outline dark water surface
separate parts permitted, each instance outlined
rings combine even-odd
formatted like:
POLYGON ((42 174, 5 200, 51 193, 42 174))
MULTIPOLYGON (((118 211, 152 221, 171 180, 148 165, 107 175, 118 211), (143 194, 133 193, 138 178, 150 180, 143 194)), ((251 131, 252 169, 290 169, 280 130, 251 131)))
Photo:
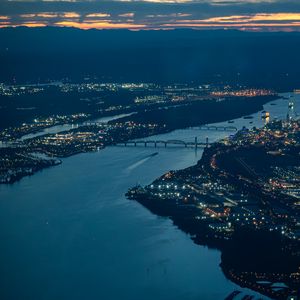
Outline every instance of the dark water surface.
MULTIPOLYGON (((170 169, 179 169, 195 164, 201 156, 201 152, 189 149, 171 148, 156 150, 152 148, 122 148, 114 147, 98 152, 78 155, 63 160, 63 164, 43 171, 14 184, 0 186, 0 298, 7 300, 21 300, 100 299, 107 300, 122 299, 126 300, 151 299, 197 299, 202 300, 223 299, 231 292, 238 287, 225 278, 219 266, 221 252, 195 245, 189 237, 172 225, 170 220, 153 215, 138 203, 126 199, 124 195, 128 188, 138 183, 147 184, 170 169), (160 153, 155 156, 148 156, 157 151, 160 153)), ((189 130, 180 130, 167 135, 171 140, 175 137, 190 140, 197 134, 199 141, 208 135, 211 141, 222 137, 227 133, 189 130)), ((277 106, 266 106, 276 114, 283 115, 286 101, 279 100, 277 106)), ((240 119, 235 122, 236 126, 248 125, 250 120, 240 119)), ((252 125, 261 125, 261 121, 257 112, 252 125)))

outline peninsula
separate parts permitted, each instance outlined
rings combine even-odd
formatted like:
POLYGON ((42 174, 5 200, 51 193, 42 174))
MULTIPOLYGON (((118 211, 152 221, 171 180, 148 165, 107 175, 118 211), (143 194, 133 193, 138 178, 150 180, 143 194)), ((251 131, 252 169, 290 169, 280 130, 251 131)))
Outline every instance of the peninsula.
POLYGON ((283 121, 275 121, 260 129, 243 129, 233 136, 219 141, 204 150, 203 156, 197 165, 183 170, 169 172, 145 187, 137 186, 128 191, 127 197, 139 202, 155 214, 171 218, 178 227, 190 235, 196 243, 220 249, 222 253, 221 267, 227 277, 241 286, 250 288, 275 299, 286 299, 290 295, 299 294, 300 274, 300 129, 300 121, 289 120, 283 121))

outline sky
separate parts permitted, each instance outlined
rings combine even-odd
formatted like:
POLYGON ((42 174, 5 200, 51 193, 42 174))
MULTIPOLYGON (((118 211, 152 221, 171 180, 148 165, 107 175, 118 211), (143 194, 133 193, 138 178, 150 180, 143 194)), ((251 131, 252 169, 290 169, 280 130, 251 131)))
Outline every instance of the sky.
POLYGON ((72 27, 84 29, 123 29, 138 30, 186 28, 203 29, 234 29, 254 31, 300 31, 300 0, 109 0, 4 0, 0 0, 0 27, 22 26, 35 27, 49 26, 72 27))

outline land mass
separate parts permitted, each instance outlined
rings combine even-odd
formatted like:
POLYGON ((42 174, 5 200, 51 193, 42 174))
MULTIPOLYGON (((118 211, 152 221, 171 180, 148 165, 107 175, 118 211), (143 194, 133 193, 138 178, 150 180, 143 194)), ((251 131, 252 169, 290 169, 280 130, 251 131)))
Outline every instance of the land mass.
POLYGON ((39 123, 26 125, 19 127, 11 127, 0 132, 0 136, 9 141, 4 148, 0 148, 0 156, 1 160, 0 169, 0 183, 12 183, 29 174, 55 164, 51 159, 49 162, 47 158, 39 158, 37 162, 30 153, 41 153, 50 157, 58 158, 65 157, 85 152, 101 150, 107 146, 114 145, 136 139, 164 133, 177 129, 209 123, 218 122, 243 116, 261 110, 263 104, 277 98, 276 94, 266 96, 240 97, 194 101, 187 101, 181 104, 172 104, 172 106, 162 106, 152 105, 128 117, 123 118, 105 123, 86 124, 70 130, 56 134, 48 134, 21 141, 15 139, 25 132, 27 133, 32 127, 40 129, 39 123), (189 114, 189 118, 184 117, 189 114))
POLYGON ((222 251, 221 267, 227 277, 241 286, 250 288, 275 299, 286 299, 290 295, 299 295, 300 279, 300 166, 300 121, 273 121, 262 129, 242 129, 234 137, 226 138, 206 148, 200 161, 195 166, 179 171, 170 171, 146 187, 137 186, 129 190, 127 194, 128 198, 138 201, 154 213, 171 218, 178 227, 190 235, 196 243, 218 248, 222 251))
POLYGON ((9 83, 42 82, 64 78, 80 81, 85 77, 95 78, 109 82, 136 82, 181 83, 194 82, 203 84, 208 83, 221 83, 236 84, 276 89, 280 91, 289 91, 299 87, 299 71, 297 67, 300 63, 298 50, 300 46, 299 32, 252 32, 233 30, 194 30, 190 29, 133 31, 125 30, 82 30, 71 28, 46 27, 42 28, 20 28, 0 28, 0 62, 1 66, 0 81, 9 83))

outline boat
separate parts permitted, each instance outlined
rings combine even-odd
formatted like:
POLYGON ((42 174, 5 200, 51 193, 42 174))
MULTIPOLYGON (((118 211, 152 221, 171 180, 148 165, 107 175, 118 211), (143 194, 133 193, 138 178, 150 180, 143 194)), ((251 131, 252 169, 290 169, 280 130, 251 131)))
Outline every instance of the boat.
POLYGON ((234 123, 234 120, 229 120, 228 123, 234 123))
POLYGON ((236 298, 237 295, 241 294, 241 291, 236 290, 234 291, 225 298, 224 300, 234 300, 232 299, 236 298))
POLYGON ((266 111, 263 111, 261 117, 263 118, 261 119, 266 119, 270 117, 270 113, 266 111))
POLYGON ((160 153, 156 152, 149 155, 149 157, 151 157, 155 156, 159 154, 160 153))

